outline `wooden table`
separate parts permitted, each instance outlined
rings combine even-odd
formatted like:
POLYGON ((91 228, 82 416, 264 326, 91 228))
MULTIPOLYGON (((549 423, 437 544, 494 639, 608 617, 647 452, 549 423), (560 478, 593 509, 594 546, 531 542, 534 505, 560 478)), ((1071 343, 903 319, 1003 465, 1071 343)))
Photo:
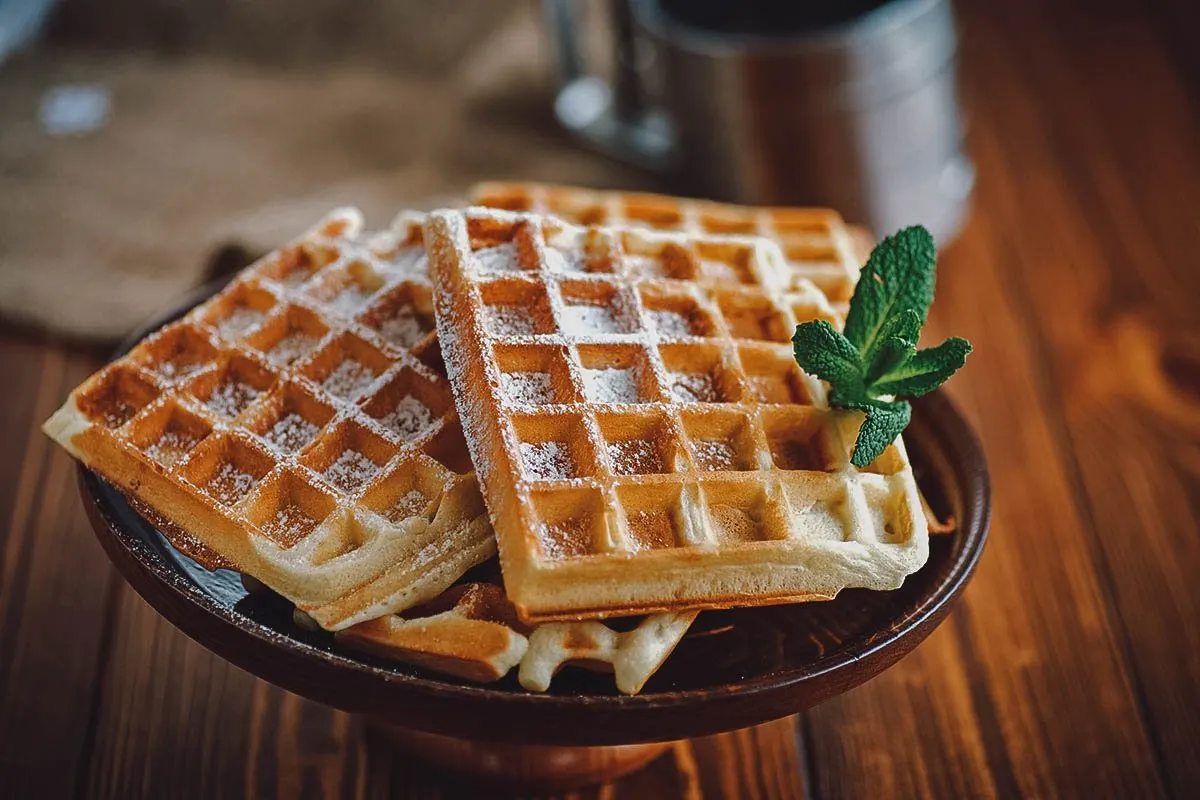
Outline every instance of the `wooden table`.
MULTIPOLYGON (((1020 1, 963 3, 962 74, 979 181, 972 220, 944 257, 932 335, 963 334, 976 344, 976 353, 951 390, 984 439, 994 476, 995 512, 990 548, 960 606, 927 642, 881 678, 805 714, 758 728, 678 744, 669 755, 624 781, 580 793, 586 797, 755 797, 1196 796, 1200 782, 1200 408, 1200 140, 1197 136, 1200 16, 1186 0, 1149 3, 1020 1)), ((346 716, 275 689, 226 664, 171 628, 116 576, 94 540, 75 493, 73 466, 36 429, 70 389, 99 363, 99 356, 9 330, 0 336, 0 374, 11 389, 0 403, 0 688, 0 794, 17 797, 456 796, 454 787, 397 759, 346 716)))

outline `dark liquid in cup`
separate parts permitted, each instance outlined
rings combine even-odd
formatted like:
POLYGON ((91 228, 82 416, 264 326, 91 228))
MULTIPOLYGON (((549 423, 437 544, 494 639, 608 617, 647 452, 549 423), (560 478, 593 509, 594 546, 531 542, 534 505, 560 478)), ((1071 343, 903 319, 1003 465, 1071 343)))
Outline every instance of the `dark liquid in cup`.
POLYGON ((658 0, 658 4, 665 15, 691 27, 714 33, 777 37, 783 38, 835 26, 855 19, 868 12, 887 4, 885 0, 755 0, 658 0))

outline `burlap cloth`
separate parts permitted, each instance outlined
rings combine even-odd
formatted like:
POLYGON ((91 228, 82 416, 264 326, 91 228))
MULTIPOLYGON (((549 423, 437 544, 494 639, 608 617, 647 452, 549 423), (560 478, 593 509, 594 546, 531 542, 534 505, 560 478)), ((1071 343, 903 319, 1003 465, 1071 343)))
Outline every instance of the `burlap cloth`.
MULTIPOLYGON (((402 207, 432 207, 455 197, 477 179, 514 177, 602 186, 647 186, 647 176, 588 153, 559 130, 552 119, 549 56, 533 2, 476 3, 479 13, 444 20, 433 10, 444 4, 401 4, 409 18, 377 3, 379 18, 324 28, 307 17, 288 46, 263 56, 244 40, 234 45, 202 31, 187 34, 202 40, 147 47, 129 45, 130 27, 87 18, 95 5, 71 6, 52 31, 49 43, 0 67, 0 317, 83 339, 116 338, 202 281, 215 262, 230 267, 229 244, 256 254, 296 234, 336 204, 359 205, 373 225, 383 224, 402 207), (106 127, 85 136, 56 138, 44 133, 36 117, 39 99, 48 87, 69 82, 102 83, 112 94, 112 116, 106 127), (368 39, 365 57, 342 40, 346 36, 368 39), (337 41, 338 58, 320 58, 325 40, 337 41), (412 20, 414 5, 433 16, 423 27, 412 20), (79 27, 101 41, 80 43, 79 27)), ((229 21, 267 38, 278 17, 229 21)), ((359 4, 339 4, 347 15, 359 4)), ((203 6, 180 2, 176 10, 203 6)))

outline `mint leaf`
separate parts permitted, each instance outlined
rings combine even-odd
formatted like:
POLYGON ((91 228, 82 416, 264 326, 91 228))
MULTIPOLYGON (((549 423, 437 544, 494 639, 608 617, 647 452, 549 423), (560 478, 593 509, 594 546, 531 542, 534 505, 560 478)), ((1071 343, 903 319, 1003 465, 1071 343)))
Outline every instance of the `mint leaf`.
POLYGON ((796 361, 807 372, 829 383, 829 406, 865 411, 866 415, 858 433, 851 461, 858 468, 866 467, 894 441, 911 420, 911 404, 901 399, 882 399, 918 396, 937 388, 964 364, 972 345, 957 336, 938 346, 918 351, 916 347, 934 295, 937 253, 931 235, 920 226, 904 229, 885 239, 872 251, 852 297, 843 335, 823 320, 798 325, 793 340, 796 361))
POLYGON ((910 341, 898 336, 892 336, 882 342, 875 355, 874 360, 869 366, 864 377, 864 382, 868 387, 875 383, 881 376, 899 368, 918 352, 915 345, 910 341))
POLYGON ((915 226, 904 229, 880 242, 872 252, 862 272, 851 302, 845 325, 845 337, 865 356, 872 356, 881 341, 880 334, 891 318, 911 309, 923 326, 933 299, 936 269, 936 249, 932 236, 923 227, 915 226))
POLYGON ((888 403, 881 402, 857 404, 853 406, 866 412, 866 417, 859 430, 850 462, 856 467, 863 469, 881 455, 886 449, 905 429, 911 418, 912 407, 906 400, 888 403))
POLYGON ((964 365, 968 354, 972 351, 972 346, 967 340, 957 337, 952 337, 940 345, 918 351, 904 362, 894 367, 881 376, 869 382, 868 389, 871 395, 898 395, 919 396, 936 389, 964 365))
POLYGON ((792 340, 796 361, 806 372, 828 382, 832 385, 850 385, 858 387, 857 396, 865 397, 865 391, 862 387, 863 379, 858 352, 848 340, 825 320, 817 320, 798 325, 792 340))
POLYGON ((879 347, 890 338, 900 338, 915 345, 919 340, 921 328, 923 324, 921 317, 912 309, 904 309, 903 311, 890 317, 880 329, 876 338, 876 347, 862 354, 863 362, 869 364, 874 363, 879 347))

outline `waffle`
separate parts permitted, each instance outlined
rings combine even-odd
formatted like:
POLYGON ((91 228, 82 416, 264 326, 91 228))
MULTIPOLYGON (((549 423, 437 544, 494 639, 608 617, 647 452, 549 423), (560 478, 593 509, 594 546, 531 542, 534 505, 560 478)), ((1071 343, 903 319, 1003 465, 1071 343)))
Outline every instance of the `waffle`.
POLYGON ((348 646, 472 681, 482 683, 493 682, 503 677, 522 660, 528 648, 527 627, 520 624, 501 587, 491 583, 470 583, 453 587, 426 605, 413 610, 420 613, 416 616, 393 614, 356 624, 336 634, 338 641, 348 646))
POLYGON ((555 674, 566 664, 578 663, 589 668, 612 670, 619 692, 636 695, 684 636, 696 614, 692 613, 650 615, 625 632, 595 621, 547 623, 532 627, 520 622, 501 585, 475 582, 453 587, 437 599, 404 615, 392 615, 358 624, 336 634, 340 643, 476 682, 495 682, 519 665, 518 680, 526 690, 547 691, 555 674))
MULTIPOLYGON (((830 210, 780 207, 751 207, 694 200, 655 194, 608 191, 525 182, 486 182, 474 185, 467 195, 473 205, 509 210, 549 214, 572 223, 646 228, 697 234, 726 235, 756 235, 774 242, 785 252, 788 286, 800 289, 809 280, 829 298, 839 323, 843 321, 862 265, 867 261, 876 241, 869 231, 860 226, 845 225, 838 214, 830 210)), ((953 520, 939 521, 922 494, 921 499, 931 534, 951 533, 956 529, 953 520)))
POLYGON ((400 219, 388 233, 367 239, 357 210, 338 210, 301 239, 253 264, 222 292, 84 381, 45 425, 45 431, 82 462, 110 481, 182 548, 256 577, 332 631, 437 597, 465 571, 495 553, 494 540, 471 468, 447 380, 440 374, 419 216, 400 219))
POLYGON ((690 612, 652 614, 646 617, 630 630, 618 631, 598 621, 578 621, 540 624, 530 633, 527 653, 520 662, 519 681, 524 688, 533 691, 547 691, 553 677, 563 665, 574 662, 591 669, 612 669, 619 692, 636 695, 683 638, 698 613, 690 612))
POLYGON ((644 230, 584 229, 550 217, 476 208, 432 213, 426 218, 426 243, 443 357, 497 536, 507 592, 525 621, 538 621, 829 599, 846 587, 893 589, 927 560, 928 533, 908 459, 900 439, 866 470, 855 470, 848 457, 862 415, 829 409, 822 384, 797 369, 788 341, 797 323, 830 315, 829 302, 806 281, 794 287, 780 274, 781 252, 770 241, 644 230))
POLYGON ((713 236, 760 236, 778 244, 784 254, 790 285, 796 289, 808 280, 817 286, 843 315, 866 257, 856 258, 853 239, 856 229, 847 227, 836 212, 826 209, 742 206, 652 194, 605 191, 523 182, 489 182, 473 186, 468 195, 471 204, 515 211, 549 214, 577 225, 635 227, 713 236))

